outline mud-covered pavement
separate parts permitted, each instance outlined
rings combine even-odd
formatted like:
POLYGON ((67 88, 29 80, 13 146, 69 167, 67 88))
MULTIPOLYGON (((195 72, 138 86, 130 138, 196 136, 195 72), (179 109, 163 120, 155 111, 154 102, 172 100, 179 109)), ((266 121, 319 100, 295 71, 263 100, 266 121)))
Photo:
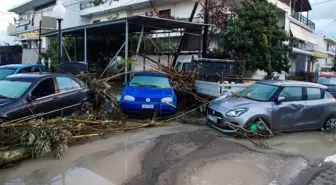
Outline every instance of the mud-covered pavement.
MULTIPOLYGON (((206 126, 176 125, 166 127, 143 129, 136 131, 115 134, 107 139, 99 140, 82 145, 72 147, 63 155, 63 159, 57 161, 50 156, 39 159, 25 161, 15 167, 0 170, 0 184, 9 185, 97 185, 150 185, 154 184, 165 185, 257 185, 277 185, 308 184, 311 178, 310 184, 322 182, 318 177, 323 177, 333 173, 333 164, 320 165, 326 157, 336 154, 336 135, 317 132, 310 132, 282 135, 262 143, 270 148, 264 149, 256 147, 250 141, 233 139, 206 126)), ((332 180, 326 183, 332 184, 332 180)))

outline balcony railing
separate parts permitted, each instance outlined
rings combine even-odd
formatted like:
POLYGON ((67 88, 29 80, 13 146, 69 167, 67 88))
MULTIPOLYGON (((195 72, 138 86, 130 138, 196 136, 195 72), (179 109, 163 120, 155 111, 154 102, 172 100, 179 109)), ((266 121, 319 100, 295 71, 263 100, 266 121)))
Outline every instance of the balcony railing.
POLYGON ((302 42, 303 41, 294 40, 290 42, 290 46, 292 46, 292 47, 307 51, 315 51, 317 47, 315 44, 302 42))
POLYGON ((292 10, 291 16, 295 19, 309 27, 313 29, 314 31, 315 29, 315 23, 310 20, 304 16, 297 12, 293 11, 292 10))
POLYGON ((46 16, 42 16, 36 15, 35 17, 34 15, 34 20, 25 20, 19 21, 13 25, 9 25, 7 28, 7 32, 9 36, 15 36, 19 34, 33 31, 37 31, 39 29, 39 25, 40 19, 42 23, 41 27, 43 32, 46 29, 55 29, 56 27, 56 22, 55 18, 46 16))
POLYGON ((328 48, 327 51, 331 52, 336 53, 336 48, 328 48))

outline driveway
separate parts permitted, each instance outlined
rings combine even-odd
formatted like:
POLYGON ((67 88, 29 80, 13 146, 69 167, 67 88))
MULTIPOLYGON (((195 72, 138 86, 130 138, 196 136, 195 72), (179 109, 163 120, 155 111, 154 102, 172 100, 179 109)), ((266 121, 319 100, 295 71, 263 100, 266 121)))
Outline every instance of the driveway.
POLYGON ((250 141, 233 139, 206 126, 198 126, 174 124, 166 127, 148 128, 135 131, 118 133, 106 139, 99 140, 71 147, 63 156, 62 160, 56 160, 50 156, 34 160, 23 161, 19 166, 8 169, 0 170, 0 184, 9 185, 64 185, 68 184, 75 185, 150 185, 154 184, 165 185, 221 185, 225 184, 236 185, 291 185, 301 178, 312 179, 315 174, 319 174, 321 170, 316 170, 325 158, 336 153, 335 140, 335 135, 316 132, 311 132, 281 135, 265 142, 270 147, 264 150, 254 146, 250 141), (315 170, 314 174, 310 170, 315 170))

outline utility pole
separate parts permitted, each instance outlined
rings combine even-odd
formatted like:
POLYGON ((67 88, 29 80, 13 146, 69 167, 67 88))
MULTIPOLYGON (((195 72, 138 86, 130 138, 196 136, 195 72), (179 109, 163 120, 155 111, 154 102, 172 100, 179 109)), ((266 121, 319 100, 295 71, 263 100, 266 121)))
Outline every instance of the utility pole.
POLYGON ((208 38, 209 26, 207 25, 209 22, 209 1, 211 0, 205 0, 205 5, 204 9, 205 7, 204 14, 204 24, 205 24, 204 28, 203 39, 203 46, 202 57, 205 58, 207 54, 208 46, 208 38))
POLYGON ((39 24, 39 53, 40 63, 41 61, 41 46, 42 42, 41 35, 42 26, 42 22, 40 19, 39 24))

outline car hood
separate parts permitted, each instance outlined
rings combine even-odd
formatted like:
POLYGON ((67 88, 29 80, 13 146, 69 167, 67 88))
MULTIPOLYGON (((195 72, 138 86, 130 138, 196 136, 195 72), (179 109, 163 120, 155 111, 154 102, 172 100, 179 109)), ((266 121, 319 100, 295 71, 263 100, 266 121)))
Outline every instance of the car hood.
POLYGON ((128 87, 124 89, 123 95, 130 95, 136 97, 157 98, 170 97, 172 97, 174 94, 174 90, 171 88, 161 88, 143 87, 128 87))
POLYGON ((238 97, 228 97, 218 100, 216 100, 210 104, 210 108, 214 109, 218 108, 224 111, 227 111, 239 108, 249 108, 252 106, 257 106, 260 102, 252 100, 246 98, 238 97))
POLYGON ((13 100, 9 99, 4 99, 0 98, 0 108, 8 104, 13 102, 13 100))

